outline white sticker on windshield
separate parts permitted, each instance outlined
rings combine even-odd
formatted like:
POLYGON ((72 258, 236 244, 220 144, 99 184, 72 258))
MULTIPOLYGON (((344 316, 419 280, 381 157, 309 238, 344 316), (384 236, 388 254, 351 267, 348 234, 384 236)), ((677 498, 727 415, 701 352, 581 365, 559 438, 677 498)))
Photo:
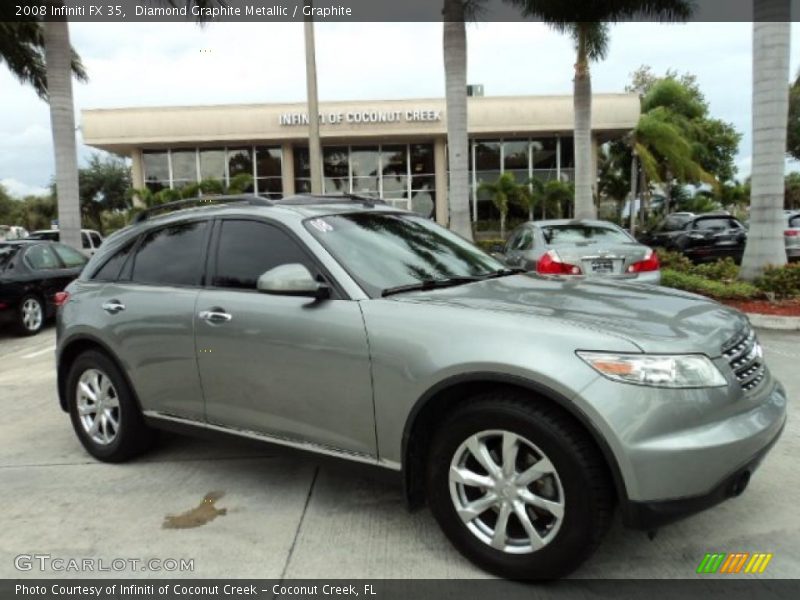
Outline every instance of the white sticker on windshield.
POLYGON ((327 222, 322 219, 317 219, 310 221, 310 224, 319 231, 323 233, 326 233, 334 230, 333 226, 327 222))

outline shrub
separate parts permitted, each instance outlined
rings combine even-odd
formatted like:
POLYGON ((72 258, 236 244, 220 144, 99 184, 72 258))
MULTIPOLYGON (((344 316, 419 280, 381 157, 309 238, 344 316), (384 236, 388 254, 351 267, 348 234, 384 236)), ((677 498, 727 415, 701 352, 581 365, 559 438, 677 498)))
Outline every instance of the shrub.
POLYGON ((704 295, 715 299, 734 300, 747 300, 763 296, 762 291, 754 285, 744 282, 725 282, 708 279, 696 274, 680 272, 670 269, 662 269, 662 285, 704 295))
POLYGON ((476 241, 475 244, 485 252, 490 253, 497 251, 497 247, 504 247, 505 243, 504 239, 486 239, 476 241))
POLYGON ((662 268, 685 273, 691 272, 694 266, 692 262, 685 256, 678 252, 671 251, 661 248, 657 248, 656 250, 662 268))
POLYGON ((789 298, 800 296, 800 264, 795 263, 779 267, 771 266, 766 269, 763 275, 755 281, 755 285, 766 293, 773 295, 777 298, 789 298))
POLYGON ((690 272, 715 281, 734 281, 738 278, 739 272, 739 268, 735 263, 731 257, 727 258, 710 263, 701 264, 693 267, 690 272))

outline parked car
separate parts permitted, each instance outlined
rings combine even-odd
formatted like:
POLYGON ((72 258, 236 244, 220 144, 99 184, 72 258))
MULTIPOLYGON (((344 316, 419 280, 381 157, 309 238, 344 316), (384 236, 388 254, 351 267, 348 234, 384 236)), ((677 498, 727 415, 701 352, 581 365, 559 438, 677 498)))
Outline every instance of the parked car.
POLYGON ((426 501, 448 538, 468 558, 494 574, 514 578, 557 578, 574 570, 599 546, 617 504, 626 526, 650 530, 739 494, 784 427, 786 392, 767 367, 756 335, 743 313, 690 293, 598 278, 569 279, 516 272, 430 220, 370 198, 302 196, 273 201, 244 195, 185 210, 186 201, 145 210, 134 224, 112 235, 71 285, 58 314, 57 351, 58 396, 82 445, 95 458, 113 463, 130 459, 152 447, 156 428, 228 434, 386 468, 401 478, 412 507, 426 501))
POLYGON ((14 226, 0 225, 0 242, 26 238, 29 234, 25 228, 20 226, 14 226))
POLYGON ((48 318, 53 316, 58 302, 57 295, 64 290, 67 285, 77 277, 88 259, 78 251, 60 243, 26 240, 0 242, 0 322, 13 325, 20 334, 33 335, 39 332, 48 318))
POLYGON ((791 261, 800 260, 800 212, 791 212, 787 215, 787 228, 784 232, 784 238, 786 249, 787 259, 791 261))
POLYGON ((628 233, 613 223, 590 220, 551 220, 524 223, 512 232, 504 249, 505 264, 546 275, 601 277, 655 284, 660 283, 660 265, 656 253, 650 248, 639 243, 628 233))
MULTIPOLYGON (((102 246, 103 238, 99 232, 87 229, 81 229, 82 249, 85 254, 91 256, 102 246)), ((31 233, 29 237, 33 239, 39 239, 53 241, 60 241, 60 234, 59 230, 52 229, 50 230, 38 230, 31 233)))
POLYGON ((713 261, 730 256, 738 265, 743 255, 747 237, 747 230, 743 224, 735 218, 726 214, 712 214, 692 215, 688 213, 677 213, 667 217, 652 231, 642 236, 642 242, 655 247, 663 247, 669 250, 679 251, 696 263, 713 261))

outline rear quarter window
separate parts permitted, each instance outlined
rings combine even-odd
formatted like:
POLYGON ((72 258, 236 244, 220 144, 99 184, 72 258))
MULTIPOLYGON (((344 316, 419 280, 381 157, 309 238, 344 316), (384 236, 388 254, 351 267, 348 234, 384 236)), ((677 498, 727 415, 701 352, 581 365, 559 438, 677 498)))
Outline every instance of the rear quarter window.
POLYGON ((207 221, 194 221, 172 224, 145 234, 136 251, 131 278, 134 282, 151 284, 181 286, 199 285, 204 264, 206 235, 209 225, 207 221))

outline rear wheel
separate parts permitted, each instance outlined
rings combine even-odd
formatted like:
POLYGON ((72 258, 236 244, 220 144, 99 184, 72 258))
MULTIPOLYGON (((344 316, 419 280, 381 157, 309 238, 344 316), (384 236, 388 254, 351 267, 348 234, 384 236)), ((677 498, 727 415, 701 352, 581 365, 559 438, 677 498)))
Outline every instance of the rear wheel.
POLYGON ((103 353, 96 351, 87 351, 77 358, 70 369, 66 386, 69 411, 74 430, 82 444, 92 456, 106 462, 121 462, 140 454, 150 448, 155 438, 155 432, 144 423, 141 413, 127 382, 115 364, 103 353))
POLYGON ((23 335, 31 336, 36 334, 42 329, 45 319, 45 310, 42 301, 36 296, 30 295, 23 298, 19 305, 17 327, 18 331, 23 335))
POLYGON ((499 576, 515 579, 553 579, 565 576, 576 568, 594 551, 608 527, 613 507, 613 493, 607 470, 594 445, 580 428, 561 412, 515 392, 500 391, 482 395, 469 402, 440 427, 431 446, 427 486, 429 504, 442 529, 459 551, 479 566, 499 576))

